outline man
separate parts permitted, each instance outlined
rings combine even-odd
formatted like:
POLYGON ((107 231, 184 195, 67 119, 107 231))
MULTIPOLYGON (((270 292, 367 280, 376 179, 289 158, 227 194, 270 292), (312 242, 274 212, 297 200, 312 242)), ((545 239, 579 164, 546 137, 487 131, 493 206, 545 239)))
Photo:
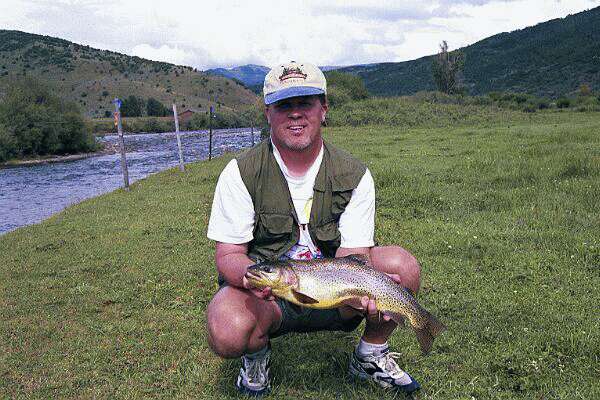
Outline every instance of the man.
POLYGON ((231 161, 222 172, 216 187, 207 236, 216 242, 216 262, 221 288, 208 306, 207 315, 209 344, 216 354, 225 358, 242 357, 242 366, 236 384, 240 391, 253 395, 261 395, 269 391, 270 339, 291 332, 306 332, 320 330, 354 330, 366 314, 366 323, 363 335, 351 358, 349 372, 354 377, 373 380, 385 387, 394 387, 410 393, 419 388, 419 384, 399 367, 388 349, 387 340, 396 326, 388 317, 380 318, 373 299, 363 298, 361 310, 347 306, 331 310, 318 310, 298 307, 284 300, 273 298, 269 288, 261 290, 251 287, 245 277, 247 267, 261 260, 282 258, 305 259, 363 254, 368 255, 374 268, 388 274, 395 280, 416 293, 419 287, 420 275, 419 265, 412 255, 400 247, 374 247, 374 225, 375 203, 374 183, 369 170, 358 160, 322 140, 321 130, 328 108, 325 77, 317 67, 307 63, 290 62, 272 69, 264 79, 265 113, 271 129, 271 137, 231 161))

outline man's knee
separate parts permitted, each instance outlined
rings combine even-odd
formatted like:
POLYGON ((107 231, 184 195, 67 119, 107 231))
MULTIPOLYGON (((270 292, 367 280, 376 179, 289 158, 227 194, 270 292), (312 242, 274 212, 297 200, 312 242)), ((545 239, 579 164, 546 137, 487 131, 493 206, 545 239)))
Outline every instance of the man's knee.
POLYGON ((371 250, 371 259, 375 268, 387 273, 400 275, 403 285, 415 293, 418 292, 420 285, 420 278, 421 270, 420 265, 415 257, 411 253, 399 246, 383 246, 381 247, 373 247, 371 250))
POLYGON ((252 313, 242 311, 239 304, 231 304, 228 300, 226 296, 220 296, 219 292, 212 300, 207 309, 207 319, 208 341, 209 345, 214 352, 221 357, 226 358, 233 358, 238 357, 246 352, 250 336, 257 325, 257 321, 252 313))

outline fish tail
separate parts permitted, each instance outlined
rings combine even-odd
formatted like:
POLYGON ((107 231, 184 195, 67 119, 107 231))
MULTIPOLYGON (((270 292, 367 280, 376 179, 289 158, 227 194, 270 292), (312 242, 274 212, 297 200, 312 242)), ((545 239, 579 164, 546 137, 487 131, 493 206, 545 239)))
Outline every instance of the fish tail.
POLYGON ((431 314, 427 313, 425 316, 425 321, 424 325, 420 328, 415 327, 413 328, 416 334, 417 339, 424 355, 430 352, 435 337, 446 329, 445 325, 438 320, 431 314))

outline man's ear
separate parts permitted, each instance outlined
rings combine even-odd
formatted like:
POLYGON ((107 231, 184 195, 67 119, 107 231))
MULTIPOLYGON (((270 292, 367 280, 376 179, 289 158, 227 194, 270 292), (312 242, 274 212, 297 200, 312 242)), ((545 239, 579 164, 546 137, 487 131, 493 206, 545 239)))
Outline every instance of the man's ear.
POLYGON ((270 119, 268 113, 268 106, 265 106, 264 111, 265 116, 269 125, 270 125, 270 119))

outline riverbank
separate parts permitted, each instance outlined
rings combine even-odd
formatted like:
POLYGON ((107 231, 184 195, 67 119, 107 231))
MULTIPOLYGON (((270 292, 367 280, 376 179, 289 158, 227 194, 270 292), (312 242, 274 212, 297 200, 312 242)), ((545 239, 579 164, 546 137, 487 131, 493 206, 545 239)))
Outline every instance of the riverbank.
MULTIPOLYGON (((600 336, 597 325, 597 306, 600 302, 600 246, 597 195, 600 189, 600 122, 595 114, 567 113, 548 122, 489 123, 462 127, 412 128, 373 126, 327 129, 327 138, 364 160, 375 178, 378 194, 376 232, 379 244, 400 244, 412 251, 421 263, 424 278, 419 300, 449 327, 436 341, 431 355, 422 357, 412 331, 402 330, 389 339, 393 350, 402 352, 398 363, 422 383, 424 393, 437 399, 476 398, 519 398, 588 399, 600 397, 597 377, 600 336)), ((240 360, 221 361, 208 348, 205 316, 206 306, 217 289, 213 243, 205 237, 215 182, 230 156, 187 165, 185 174, 174 168, 134 183, 129 192, 120 190, 76 204, 41 224, 16 230, 0 237, 0 392, 12 398, 172 398, 192 396, 199 399, 238 398, 233 385, 240 360)), ((349 383, 345 378, 349 355, 361 332, 286 336, 273 341, 273 398, 380 399, 390 394, 374 386, 349 383)))
POLYGON ((2 163, 0 163, 0 168, 8 168, 22 166, 28 166, 55 163, 70 162, 84 159, 92 157, 114 154, 119 151, 117 146, 113 144, 105 144, 102 149, 95 152, 90 152, 75 154, 55 156, 46 156, 29 159, 10 160, 2 163))

